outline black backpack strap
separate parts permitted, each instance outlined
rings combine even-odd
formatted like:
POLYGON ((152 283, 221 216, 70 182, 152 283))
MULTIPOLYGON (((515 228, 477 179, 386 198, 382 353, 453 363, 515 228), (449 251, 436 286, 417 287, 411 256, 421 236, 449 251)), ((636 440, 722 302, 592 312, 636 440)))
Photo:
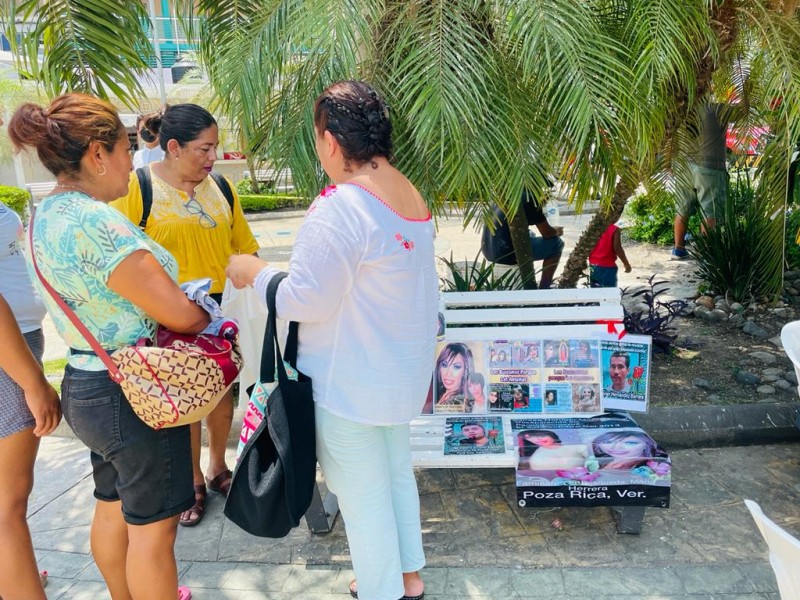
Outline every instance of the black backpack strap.
POLYGON ((226 199, 231 210, 232 222, 235 214, 234 207, 234 198, 232 190, 226 178, 217 172, 212 171, 210 175, 221 191, 226 199))
POLYGON ((145 166, 136 170, 136 174, 138 179, 141 192, 142 202, 142 216, 138 227, 144 232, 151 210, 152 204, 152 182, 149 167, 145 166))

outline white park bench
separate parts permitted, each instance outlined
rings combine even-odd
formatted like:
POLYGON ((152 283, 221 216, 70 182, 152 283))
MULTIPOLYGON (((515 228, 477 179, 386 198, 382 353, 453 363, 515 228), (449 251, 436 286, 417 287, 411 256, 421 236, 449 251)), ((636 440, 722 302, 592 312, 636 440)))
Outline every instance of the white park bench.
MULTIPOLYGON (((591 338, 622 330, 623 311, 621 303, 621 291, 617 288, 588 288, 582 289, 480 292, 445 292, 443 297, 446 328, 445 341, 516 339, 527 338, 591 338)), ((493 413, 503 421, 505 451, 501 454, 443 454, 443 443, 447 414, 424 415, 411 422, 412 461, 416 468, 516 468, 518 455, 513 443, 514 437, 511 426, 511 418, 523 416, 518 413, 493 413)), ((335 496, 329 493, 324 499, 318 492, 305 518, 313 532, 324 532, 330 530, 337 511, 335 496)), ((640 533, 645 506, 616 506, 611 508, 618 533, 640 533)))
POLYGON ((51 194, 57 184, 54 180, 48 182, 30 183, 26 185, 26 189, 30 195, 29 202, 29 213, 32 213, 34 209, 43 198, 51 194))

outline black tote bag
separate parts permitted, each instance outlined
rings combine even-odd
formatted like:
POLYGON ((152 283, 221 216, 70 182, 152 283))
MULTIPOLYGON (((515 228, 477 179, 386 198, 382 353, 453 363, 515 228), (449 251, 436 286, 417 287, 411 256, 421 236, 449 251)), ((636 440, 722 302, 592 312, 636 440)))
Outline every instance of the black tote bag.
MULTIPOLYGON (((316 477, 316 452, 314 408, 311 379, 297 371, 297 382, 288 378, 278 343, 276 320, 275 298, 278 287, 287 274, 282 272, 271 279, 267 291, 268 318, 263 345, 260 372, 260 381, 270 383, 274 382, 277 365, 278 385, 268 398, 264 419, 245 445, 235 469, 224 512, 230 520, 249 533, 260 537, 279 538, 286 536, 292 528, 297 526, 311 503, 316 477)), ((285 359, 296 371, 298 323, 291 322, 285 348, 285 359)))

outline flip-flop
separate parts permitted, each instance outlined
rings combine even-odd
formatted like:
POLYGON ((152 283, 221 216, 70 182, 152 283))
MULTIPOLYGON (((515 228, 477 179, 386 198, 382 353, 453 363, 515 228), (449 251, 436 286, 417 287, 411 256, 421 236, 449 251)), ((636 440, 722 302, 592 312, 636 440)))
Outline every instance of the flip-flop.
POLYGON ((186 586, 179 586, 177 592, 177 600, 192 600, 192 593, 190 589, 186 586))
POLYGON ((179 524, 186 527, 192 527, 198 525, 203 519, 205 508, 205 502, 207 493, 205 484, 194 485, 195 497, 195 502, 193 506, 186 511, 185 512, 189 514, 185 519, 182 513, 179 520, 179 524))
POLYGON ((221 494, 227 497, 232 481, 232 472, 227 468, 212 479, 206 478, 206 485, 208 489, 221 494))

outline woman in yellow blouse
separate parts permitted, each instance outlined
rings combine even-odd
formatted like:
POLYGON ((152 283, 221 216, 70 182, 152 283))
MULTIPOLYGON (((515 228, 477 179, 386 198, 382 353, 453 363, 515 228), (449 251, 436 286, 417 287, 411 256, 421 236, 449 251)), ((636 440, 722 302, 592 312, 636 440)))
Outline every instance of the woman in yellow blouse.
MULTIPOLYGON (((144 225, 144 232, 175 256, 179 267, 179 282, 208 277, 212 278, 211 295, 220 301, 225 282, 225 268, 232 254, 256 254, 258 245, 245 219, 235 191, 228 185, 233 201, 232 206, 210 173, 217 158, 218 126, 212 115, 202 107, 192 104, 178 104, 166 107, 160 122, 151 122, 151 128, 157 129, 165 156, 164 160, 148 164, 152 193, 152 203, 144 225)), ((206 479, 200 466, 200 423, 191 426, 195 505, 181 515, 180 524, 187 526, 197 525, 204 515, 206 488, 227 495, 231 480, 231 473, 225 461, 225 449, 232 422, 233 410, 233 395, 231 391, 206 420, 209 437, 210 457, 206 479)), ((111 203, 134 223, 142 223, 144 206, 139 178, 135 171, 130 178, 128 195, 111 203)))

